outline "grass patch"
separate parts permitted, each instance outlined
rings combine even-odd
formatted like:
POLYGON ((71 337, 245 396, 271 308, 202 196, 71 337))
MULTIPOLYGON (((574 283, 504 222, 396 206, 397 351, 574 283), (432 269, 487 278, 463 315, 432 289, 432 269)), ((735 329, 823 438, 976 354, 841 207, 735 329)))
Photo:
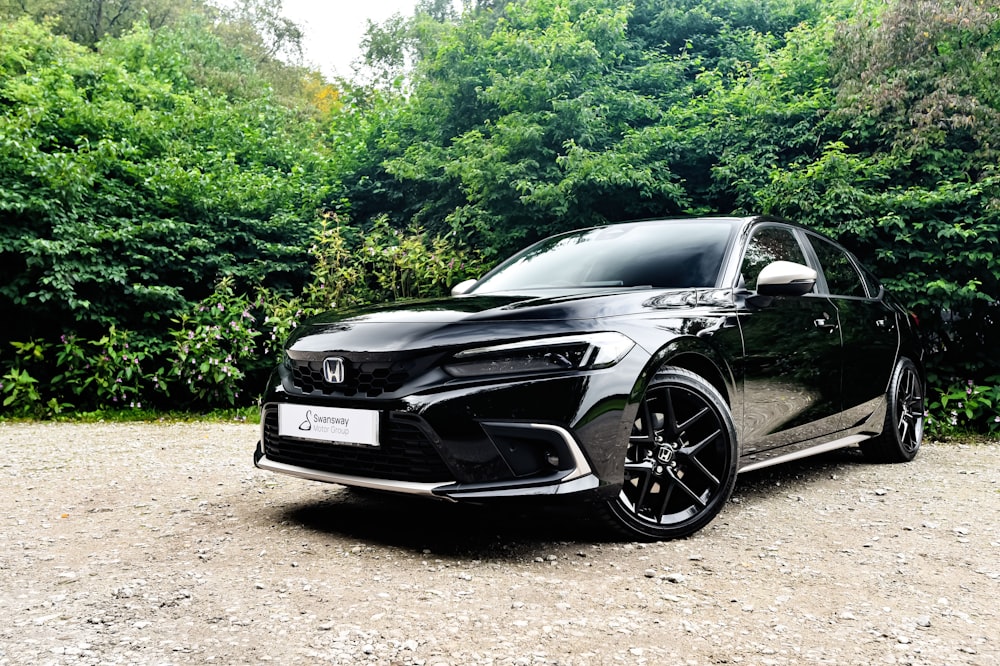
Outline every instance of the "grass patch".
MULTIPOLYGON (((42 420, 71 423, 131 423, 135 422, 156 423, 221 422, 235 422, 259 424, 259 407, 253 406, 238 408, 215 409, 203 412, 191 411, 171 411, 136 409, 116 410, 98 410, 82 412, 66 411, 42 420)), ((0 421, 11 422, 27 422, 40 420, 29 417, 16 417, 2 416, 0 421)))

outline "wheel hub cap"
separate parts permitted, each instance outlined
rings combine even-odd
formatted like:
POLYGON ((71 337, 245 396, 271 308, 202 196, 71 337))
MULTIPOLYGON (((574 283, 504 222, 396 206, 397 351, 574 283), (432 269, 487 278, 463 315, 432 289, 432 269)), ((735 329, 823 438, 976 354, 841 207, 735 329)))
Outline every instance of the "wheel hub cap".
POLYGON ((675 457, 675 450, 669 446, 662 446, 657 450, 656 457, 658 462, 665 465, 671 464, 675 457))

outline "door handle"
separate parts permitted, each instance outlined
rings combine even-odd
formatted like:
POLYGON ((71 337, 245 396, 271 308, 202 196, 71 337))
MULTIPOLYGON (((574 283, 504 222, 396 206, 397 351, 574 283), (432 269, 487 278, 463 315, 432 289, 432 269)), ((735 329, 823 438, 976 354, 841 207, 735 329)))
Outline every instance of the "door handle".
POLYGON ((839 327, 836 321, 831 322, 831 321, 825 318, 818 318, 813 321, 815 327, 825 330, 831 331, 835 330, 839 327))

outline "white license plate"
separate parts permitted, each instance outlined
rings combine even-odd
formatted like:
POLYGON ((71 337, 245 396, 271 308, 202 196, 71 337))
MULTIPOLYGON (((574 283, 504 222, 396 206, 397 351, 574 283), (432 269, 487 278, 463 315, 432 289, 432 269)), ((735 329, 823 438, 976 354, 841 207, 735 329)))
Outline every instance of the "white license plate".
POLYGON ((278 404, 278 427, 280 436, 359 446, 368 446, 377 447, 379 443, 378 435, 379 415, 378 411, 300 405, 294 404, 278 404))

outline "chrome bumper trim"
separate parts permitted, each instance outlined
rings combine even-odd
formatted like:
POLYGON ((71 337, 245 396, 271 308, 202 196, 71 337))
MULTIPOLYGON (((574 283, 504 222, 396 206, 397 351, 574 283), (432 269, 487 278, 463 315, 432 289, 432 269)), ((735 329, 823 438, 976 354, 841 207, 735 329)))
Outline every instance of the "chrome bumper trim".
POLYGON ((450 482, 432 483, 424 483, 379 479, 319 471, 269 460, 266 456, 262 456, 255 465, 261 469, 290 475, 305 479, 349 486, 355 486, 378 490, 440 498, 442 495, 433 493, 437 489, 454 484, 450 482))
POLYGON ((497 488, 481 487, 475 490, 462 491, 461 486, 454 486, 450 489, 443 489, 442 495, 456 501, 463 499, 483 499, 509 497, 550 496, 567 494, 589 490, 597 488, 599 484, 597 477, 591 474, 587 476, 572 478, 566 477, 554 482, 531 486, 532 485, 514 486, 507 484, 497 484, 497 488))
POLYGON ((592 470, 577 441, 565 428, 549 424, 508 422, 504 421, 483 421, 484 426, 495 425, 510 428, 521 428, 537 430, 543 430, 555 433, 563 440, 573 459, 573 469, 560 480, 564 483, 592 474, 592 470))

